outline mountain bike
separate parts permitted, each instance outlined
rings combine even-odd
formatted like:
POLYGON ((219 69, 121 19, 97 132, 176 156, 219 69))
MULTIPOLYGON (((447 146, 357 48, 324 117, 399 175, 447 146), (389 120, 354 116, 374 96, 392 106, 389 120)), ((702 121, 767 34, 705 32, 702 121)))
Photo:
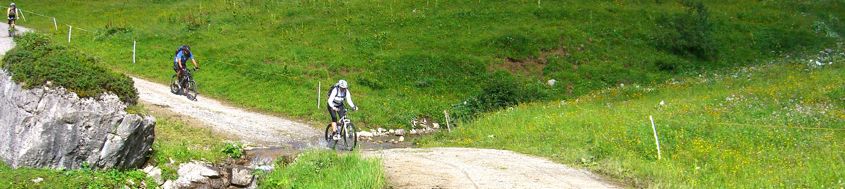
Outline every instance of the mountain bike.
POLYGON ((182 78, 179 78, 177 83, 177 74, 172 75, 170 83, 171 83, 170 88, 172 93, 175 94, 180 95, 184 94, 188 99, 195 101, 197 100, 198 93, 197 90, 197 85, 192 75, 192 71, 198 71, 195 69, 185 69, 182 78))
POLYGON ((338 144, 343 145, 340 147, 346 147, 340 149, 352 151, 356 147, 357 143, 357 133, 356 129, 354 125, 348 117, 346 110, 343 110, 343 112, 339 112, 341 117, 337 126, 338 130, 337 134, 341 136, 339 140, 333 140, 332 136, 333 132, 332 129, 331 124, 328 124, 325 130, 325 139, 332 149, 338 149, 338 144))

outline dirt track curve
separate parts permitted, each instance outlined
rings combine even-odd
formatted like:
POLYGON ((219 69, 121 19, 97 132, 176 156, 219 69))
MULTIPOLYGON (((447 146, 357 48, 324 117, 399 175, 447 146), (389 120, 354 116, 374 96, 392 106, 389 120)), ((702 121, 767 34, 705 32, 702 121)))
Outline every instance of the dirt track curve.
POLYGON ((304 148, 319 145, 319 137, 322 133, 306 124, 273 116, 252 112, 239 108, 230 106, 215 100, 207 98, 200 94, 197 101, 192 101, 183 96, 172 94, 168 86, 133 77, 136 87, 139 93, 139 99, 144 102, 165 108, 173 112, 185 115, 206 123, 215 131, 233 135, 247 142, 273 146, 288 146, 298 148, 304 148))
MULTIPOLYGON (((362 152, 367 156, 381 158, 384 165, 389 187, 394 188, 544 188, 618 188, 617 186, 604 181, 589 172, 575 169, 540 158, 501 150, 457 148, 430 148, 428 149, 393 149, 362 152)), ((184 97, 172 94, 167 86, 133 77, 141 101, 184 115, 203 122, 217 132, 225 133, 251 143, 273 146, 288 146, 296 148, 320 147, 319 139, 321 132, 308 125, 286 119, 254 112, 224 104, 218 101, 206 98, 201 93, 197 101, 191 101, 184 97)), ((3 31, 7 31, 5 24, 0 24, 0 34, 0 55, 14 47, 14 43, 3 31)), ((28 29, 18 27, 22 30, 28 29)))
POLYGON ((381 158, 384 166, 388 184, 394 188, 452 188, 461 189, 484 188, 499 188, 503 189, 518 188, 532 189, 601 188, 620 188, 615 185, 607 182, 587 171, 575 169, 540 158, 525 155, 503 150, 462 148, 431 148, 425 149, 413 148, 364 152, 368 156, 381 158))

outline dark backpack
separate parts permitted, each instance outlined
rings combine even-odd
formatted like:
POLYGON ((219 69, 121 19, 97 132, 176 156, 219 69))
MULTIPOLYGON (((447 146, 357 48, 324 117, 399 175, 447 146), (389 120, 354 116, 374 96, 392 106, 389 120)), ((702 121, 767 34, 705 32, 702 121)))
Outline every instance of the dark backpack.
POLYGON ((327 93, 327 97, 331 98, 331 92, 338 88, 337 84, 335 84, 331 86, 327 93))

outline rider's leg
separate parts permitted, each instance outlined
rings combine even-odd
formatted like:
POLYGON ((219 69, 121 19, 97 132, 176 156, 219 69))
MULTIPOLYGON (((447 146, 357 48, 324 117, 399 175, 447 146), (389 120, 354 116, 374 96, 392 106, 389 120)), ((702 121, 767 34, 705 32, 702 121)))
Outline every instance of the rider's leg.
POLYGON ((174 64, 174 65, 173 69, 176 75, 176 79, 173 81, 176 83, 174 83, 178 88, 182 88, 181 83, 181 72, 179 70, 178 66, 174 64))
POLYGON ((335 112, 332 108, 332 107, 327 105, 327 108, 332 120, 331 124, 332 130, 333 132, 337 132, 337 121, 338 117, 337 116, 337 112, 335 112))

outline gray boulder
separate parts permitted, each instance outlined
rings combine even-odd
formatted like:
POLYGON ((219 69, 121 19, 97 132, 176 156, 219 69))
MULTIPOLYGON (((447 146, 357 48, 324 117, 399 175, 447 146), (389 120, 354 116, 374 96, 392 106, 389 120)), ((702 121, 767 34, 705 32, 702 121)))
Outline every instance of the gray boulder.
POLYGON ((138 168, 145 163, 150 152, 154 137, 155 118, 149 116, 144 117, 124 112, 126 106, 116 95, 104 94, 97 98, 80 98, 75 94, 62 88, 53 88, 48 86, 24 89, 12 80, 10 75, 4 70, 0 69, 0 159, 12 167, 31 167, 76 169, 86 165, 91 167, 104 169, 109 168, 127 169, 138 168))
POLYGON ((242 168, 233 168, 232 171, 232 178, 231 183, 232 185, 243 186, 249 186, 252 182, 254 177, 251 170, 242 168))

